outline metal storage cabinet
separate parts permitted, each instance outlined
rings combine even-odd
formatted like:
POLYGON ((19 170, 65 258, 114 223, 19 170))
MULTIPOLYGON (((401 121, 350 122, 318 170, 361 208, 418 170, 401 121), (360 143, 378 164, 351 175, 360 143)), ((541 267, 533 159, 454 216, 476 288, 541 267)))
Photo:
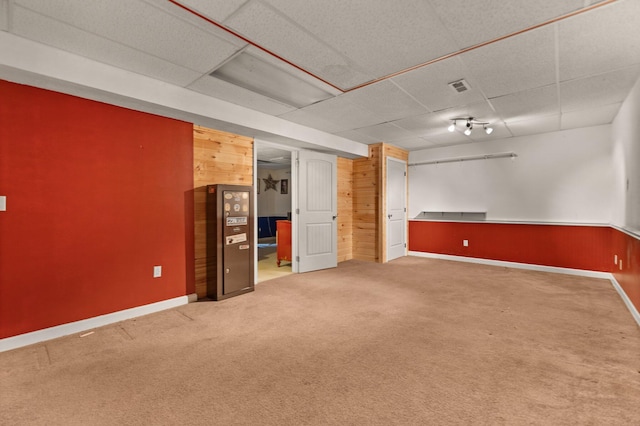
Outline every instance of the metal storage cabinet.
POLYGON ((254 290, 254 258, 253 253, 254 243, 253 202, 252 187, 248 186, 228 185, 208 185, 207 190, 207 296, 216 301, 246 293, 254 290))

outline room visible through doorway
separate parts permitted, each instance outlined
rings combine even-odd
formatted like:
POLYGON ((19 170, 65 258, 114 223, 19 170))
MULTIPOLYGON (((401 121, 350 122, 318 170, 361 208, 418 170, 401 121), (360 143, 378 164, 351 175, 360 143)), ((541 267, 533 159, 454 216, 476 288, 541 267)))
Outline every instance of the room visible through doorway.
POLYGON ((292 272, 292 243, 291 239, 292 185, 291 152, 289 151, 260 144, 256 144, 255 154, 257 159, 256 176, 256 202, 257 240, 257 282, 261 282, 293 273, 292 272))

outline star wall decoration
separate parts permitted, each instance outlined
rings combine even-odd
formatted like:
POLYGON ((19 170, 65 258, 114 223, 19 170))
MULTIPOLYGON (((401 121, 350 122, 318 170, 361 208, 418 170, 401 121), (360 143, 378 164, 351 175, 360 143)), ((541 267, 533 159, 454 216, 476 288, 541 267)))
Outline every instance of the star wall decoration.
POLYGON ((271 175, 270 173, 268 176, 268 178, 263 178, 264 184, 265 182, 265 192, 269 189, 273 189, 274 191, 278 191, 276 190, 276 186, 280 180, 274 180, 271 175))

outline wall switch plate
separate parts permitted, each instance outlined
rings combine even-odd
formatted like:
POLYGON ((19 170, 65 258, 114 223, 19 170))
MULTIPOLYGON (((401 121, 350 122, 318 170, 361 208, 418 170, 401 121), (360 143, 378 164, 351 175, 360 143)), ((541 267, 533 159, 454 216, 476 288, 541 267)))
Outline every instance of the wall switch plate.
POLYGON ((465 239, 464 241, 463 239, 463 245, 464 247, 468 247, 469 245, 469 241, 465 239))
POLYGON ((153 277, 156 278, 161 277, 162 273, 162 266, 154 266, 153 269, 153 277))
POLYGON ((614 255, 614 264, 617 264, 618 262, 618 256, 616 255, 614 255))
POLYGON ((0 211, 6 211, 6 196, 0 196, 0 211))
POLYGON ((619 269, 622 270, 623 268, 622 263, 622 259, 620 259, 619 262, 619 269))

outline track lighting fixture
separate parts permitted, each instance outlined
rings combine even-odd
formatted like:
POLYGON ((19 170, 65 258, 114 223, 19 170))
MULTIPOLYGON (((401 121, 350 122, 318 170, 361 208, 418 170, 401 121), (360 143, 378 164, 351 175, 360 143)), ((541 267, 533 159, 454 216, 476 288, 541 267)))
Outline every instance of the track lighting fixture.
POLYGON ((451 118, 451 123, 447 129, 450 132, 454 132, 456 129, 457 121, 461 121, 467 123, 465 124, 466 128, 463 132, 466 136, 470 136, 474 125, 481 125, 486 133, 488 135, 492 133, 494 129, 491 127, 489 127, 489 123, 476 120, 472 117, 466 118, 462 117, 451 118))

